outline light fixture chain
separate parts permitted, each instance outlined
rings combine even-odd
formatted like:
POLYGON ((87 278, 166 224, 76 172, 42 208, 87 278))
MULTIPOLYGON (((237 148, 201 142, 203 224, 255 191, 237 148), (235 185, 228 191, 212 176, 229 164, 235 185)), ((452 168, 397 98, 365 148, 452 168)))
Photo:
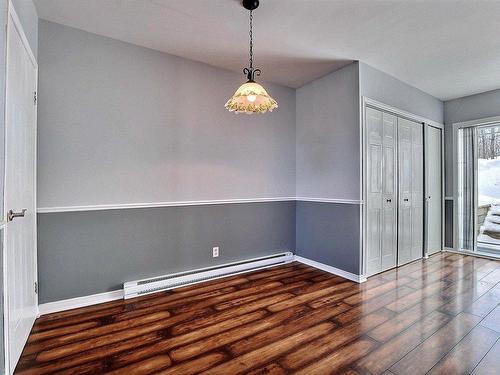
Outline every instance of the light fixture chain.
POLYGON ((249 60, 250 70, 253 70, 253 12, 254 11, 250 10, 250 29, 249 33, 250 39, 250 45, 249 60))

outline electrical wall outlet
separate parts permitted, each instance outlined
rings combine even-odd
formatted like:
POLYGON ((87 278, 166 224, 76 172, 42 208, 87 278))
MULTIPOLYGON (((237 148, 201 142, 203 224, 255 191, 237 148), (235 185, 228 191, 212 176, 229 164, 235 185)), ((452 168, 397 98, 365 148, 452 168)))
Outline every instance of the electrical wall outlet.
POLYGON ((219 247, 213 247, 213 256, 214 258, 219 256, 219 247))

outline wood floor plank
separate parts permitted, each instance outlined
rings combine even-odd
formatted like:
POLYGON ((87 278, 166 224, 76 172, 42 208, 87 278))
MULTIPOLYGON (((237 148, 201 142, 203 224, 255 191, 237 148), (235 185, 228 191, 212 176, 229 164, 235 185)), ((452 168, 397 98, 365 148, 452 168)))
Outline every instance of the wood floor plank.
POLYGON ((480 324, 483 326, 500 333, 500 305, 497 305, 496 308, 491 311, 484 319, 480 324))
POLYGON ((423 299, 422 302, 418 303, 412 307, 396 315, 394 318, 370 331, 367 335, 376 340, 383 343, 405 330, 414 323, 420 320, 426 315, 440 307, 443 303, 443 299, 438 295, 434 295, 423 299))
POLYGON ((493 288, 487 292, 464 309, 464 311, 481 317, 484 317, 490 313, 500 302, 500 289, 493 288))
MULTIPOLYGON (((180 305, 185 304, 185 297, 172 296, 171 294, 166 294, 162 293, 155 299, 141 300, 132 304, 125 304, 109 309, 101 309, 85 314, 81 313, 75 316, 58 320, 52 320, 43 322, 35 326, 34 331, 39 332, 92 320, 100 319, 112 316, 116 317, 122 314, 128 314, 132 311, 138 311, 140 315, 145 314, 151 311, 158 311, 159 306, 161 311, 180 305)), ((234 287, 227 287, 219 290, 215 290, 199 294, 189 296, 189 301, 196 301, 206 299, 210 297, 223 295, 236 290, 234 287)))
POLYGON ((358 284, 299 263, 293 263, 228 277, 123 301, 118 301, 47 315, 37 319, 17 367, 16 374, 143 374, 150 373, 173 374, 244 374, 329 373, 355 375, 379 374, 396 375, 430 372, 434 374, 497 373, 500 365, 500 262, 456 254, 438 253, 427 259, 422 259, 371 277, 364 283, 358 284))
POLYGON ((484 277, 480 280, 482 281, 496 284, 498 281, 500 277, 500 268, 498 267, 497 267, 489 273, 484 277))
POLYGON ((213 335, 230 329, 236 327, 242 326, 247 323, 255 321, 263 318, 267 315, 266 312, 260 310, 248 314, 232 318, 228 320, 181 335, 173 337, 167 337, 157 343, 142 348, 129 353, 123 353, 109 359, 113 366, 114 367, 121 367, 128 364, 148 357, 153 356, 177 347, 201 340, 213 335))
POLYGON ((401 312, 407 309, 416 304, 423 299, 431 295, 439 292, 446 288, 449 285, 441 281, 439 281, 434 283, 427 285, 421 289, 419 289, 412 293, 404 297, 400 298, 386 306, 387 308, 396 312, 401 312))
POLYGON ((280 365, 276 363, 272 363, 270 364, 265 366, 254 370, 246 374, 249 375, 283 375, 287 374, 287 371, 280 366, 280 365))
POLYGON ((313 292, 302 294, 292 299, 289 299, 285 301, 279 302, 275 304, 268 307, 269 310, 273 312, 281 311, 281 310, 305 303, 323 296, 329 294, 334 294, 344 289, 352 287, 351 283, 342 283, 337 285, 336 285, 313 292))
POLYGON ((81 365, 73 367, 70 369, 63 370, 51 373, 54 375, 81 375, 98 374, 105 373, 106 369, 105 368, 105 361, 96 362, 88 363, 81 365))
POLYGON ((143 360, 113 371, 106 372, 107 374, 114 375, 126 373, 137 375, 150 374, 161 370, 171 365, 171 361, 168 355, 163 354, 156 356, 143 360))
POLYGON ((99 338, 103 336, 113 334, 125 330, 130 330, 135 327, 146 325, 149 323, 167 319, 172 315, 167 312, 158 312, 152 314, 146 315, 130 320, 89 329, 83 330, 79 332, 71 333, 53 338, 45 341, 40 341, 26 345, 23 353, 28 354, 45 351, 49 349, 58 347, 82 340, 94 338, 99 338))
POLYGON ((90 348, 76 355, 65 358, 61 360, 55 360, 43 363, 35 361, 24 364, 22 363, 17 365, 16 373, 25 375, 46 374, 51 374, 55 372, 70 368, 71 369, 79 367, 83 364, 89 363, 93 361, 98 361, 112 356, 118 353, 140 347, 149 343, 157 342, 162 338, 156 333, 152 333, 147 335, 146 335, 108 345, 104 347, 90 348))
POLYGON ((306 343, 329 332, 336 327, 333 323, 325 322, 307 329, 265 346, 232 359, 204 372, 204 374, 239 374, 247 372, 247 371, 263 365, 286 352, 298 346, 306 343))
POLYGON ((495 344, 480 362, 476 367, 472 373, 474 375, 497 375, 499 370, 500 346, 500 339, 495 344))
POLYGON ((499 338, 500 334, 487 328, 481 326, 477 326, 466 336, 443 358, 432 368, 429 375, 449 375, 447 374, 463 375, 470 374, 499 338))
POLYGON ((391 281, 387 282, 374 288, 369 288, 364 290, 360 293, 344 299, 344 302, 352 305, 356 305, 362 302, 368 301, 372 298, 382 295, 391 290, 399 287, 409 283, 412 281, 410 278, 402 278, 391 281))
POLYGON ((244 305, 257 300, 280 293, 290 292, 294 292, 304 286, 311 284, 305 281, 301 281, 290 284, 284 285, 280 287, 265 291, 260 293, 248 295, 231 299, 221 302, 215 301, 214 309, 219 310, 219 311, 244 305))
POLYGON ((457 296, 448 303, 439 309, 442 311, 449 314, 456 315, 463 311, 475 301, 494 287, 494 284, 481 281, 479 281, 473 284, 475 285, 469 287, 468 283, 466 284, 465 291, 456 295, 457 296))
POLYGON ((196 359, 179 364, 157 373, 159 375, 180 375, 178 374, 187 375, 191 375, 198 374, 206 370, 223 361, 226 357, 226 355, 220 352, 214 352, 196 359))
POLYGON ((269 344, 286 336, 306 329, 325 320, 329 319, 348 309, 349 305, 341 303, 339 304, 325 307, 311 311, 307 311, 301 315, 296 316, 296 317, 283 325, 260 333, 251 337, 240 340, 232 344, 228 345, 228 349, 235 357, 269 344))
POLYGON ((182 323, 176 325, 171 328, 170 331, 173 335, 178 335, 193 331, 202 327, 214 324, 230 318, 252 312, 253 311, 264 308, 268 306, 287 299, 295 297, 295 295, 290 293, 284 293, 282 294, 278 294, 255 301, 235 308, 223 310, 206 316, 201 317, 182 323))
POLYGON ((82 323, 54 329, 49 331, 35 332, 29 336, 28 343, 31 343, 56 337, 66 335, 72 333, 79 332, 87 329, 94 328, 102 324, 98 321, 91 321, 82 323))
POLYGON ((297 375, 320 375, 328 373, 333 369, 339 369, 346 366, 364 356, 378 345, 372 340, 362 338, 350 344, 314 363, 296 372, 297 375))
POLYGON ((425 374, 465 336, 479 323, 480 318, 474 315, 465 313, 461 313, 440 329, 432 336, 419 345, 389 369, 396 375, 410 375, 425 374))
POLYGON ((414 292, 414 290, 407 286, 403 286, 377 297, 373 298, 365 303, 359 305, 355 307, 351 307, 348 311, 342 313, 335 317, 335 321, 343 325, 351 322, 355 320, 360 319, 364 316, 381 308, 386 306, 392 302, 409 294, 414 292))
POLYGON ((183 361, 191 358, 195 356, 221 347, 239 340, 245 337, 251 336, 264 330, 272 328, 282 323, 286 320, 306 310, 304 306, 296 306, 296 307, 285 310, 275 314, 272 314, 255 322, 249 323, 223 332, 172 350, 170 353, 171 358, 177 361, 183 361))
POLYGON ((296 369, 316 360, 331 352, 345 344, 361 336, 373 328, 385 322, 394 316, 394 312, 383 308, 380 310, 368 315, 361 321, 357 321, 349 325, 339 328, 328 334, 310 342, 305 346, 285 356, 280 362, 286 369, 296 369))
MULTIPOLYGON (((42 351, 37 355, 36 360, 40 362, 46 362, 83 351, 89 347, 94 348, 107 345, 124 340, 154 332, 164 330, 171 326, 180 320, 185 320, 183 316, 193 316, 189 313, 185 313, 185 315, 181 314, 145 325, 122 331, 114 334, 110 334, 73 343, 52 349, 42 351)), ((265 313, 260 311, 247 315, 244 319, 238 318, 231 322, 223 322, 218 325, 211 326, 210 328, 215 329, 223 325, 227 327, 240 322, 263 317, 265 313)))
POLYGON ((428 315, 420 321, 375 350, 370 353, 357 363, 356 367, 362 370, 361 373, 379 374, 383 373, 428 337, 430 336, 449 321, 451 317, 443 313, 436 311, 428 315))

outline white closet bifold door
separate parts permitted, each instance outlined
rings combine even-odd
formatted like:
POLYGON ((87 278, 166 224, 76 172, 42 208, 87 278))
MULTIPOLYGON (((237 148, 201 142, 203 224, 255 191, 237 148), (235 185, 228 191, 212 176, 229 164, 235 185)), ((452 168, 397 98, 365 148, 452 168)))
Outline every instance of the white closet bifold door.
POLYGON ((397 242, 397 231, 396 172, 397 117, 368 107, 366 113, 367 166, 367 173, 366 177, 367 185, 367 212, 366 271, 368 276, 396 266, 397 242))
POLYGON ((398 266, 412 261, 421 258, 423 254, 423 129, 422 124, 401 118, 398 118, 398 139, 399 189, 398 242, 398 266))

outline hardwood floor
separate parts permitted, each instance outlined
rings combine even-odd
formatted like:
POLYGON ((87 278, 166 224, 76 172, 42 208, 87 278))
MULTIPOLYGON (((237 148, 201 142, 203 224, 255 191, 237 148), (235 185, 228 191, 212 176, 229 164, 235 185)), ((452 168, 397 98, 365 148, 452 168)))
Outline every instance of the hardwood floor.
POLYGON ((117 301, 40 317, 36 322, 16 370, 20 374, 96 374, 100 373, 133 374, 282 374, 287 373, 310 374, 389 374, 398 375, 421 374, 497 374, 500 362, 500 262, 448 253, 442 253, 372 277, 365 284, 358 284, 297 263, 240 275, 125 301, 117 301))

